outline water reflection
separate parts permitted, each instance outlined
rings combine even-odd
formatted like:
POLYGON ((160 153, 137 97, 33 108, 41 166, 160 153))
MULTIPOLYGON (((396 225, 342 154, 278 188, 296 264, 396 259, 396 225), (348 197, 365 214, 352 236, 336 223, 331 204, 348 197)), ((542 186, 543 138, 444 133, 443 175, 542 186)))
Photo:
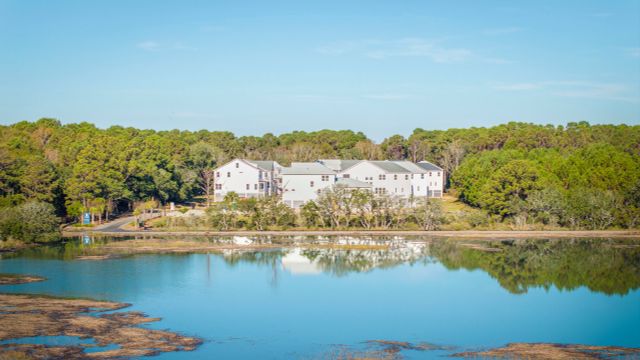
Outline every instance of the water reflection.
MULTIPOLYGON (((512 294, 526 293, 529 289, 539 287, 547 289, 554 287, 563 290, 571 290, 584 286, 592 291, 612 295, 616 294, 623 295, 640 287, 640 239, 543 239, 487 240, 391 237, 254 237, 250 238, 224 237, 194 237, 187 240, 235 247, 213 252, 209 256, 221 257, 228 266, 235 267, 242 263, 248 263, 270 268, 272 286, 278 286, 278 271, 285 271, 294 275, 308 275, 329 274, 336 277, 394 267, 404 264, 426 264, 438 262, 450 270, 480 270, 487 273, 512 294), (276 248, 246 250, 243 245, 274 245, 276 248)), ((88 237, 84 236, 60 246, 42 247, 31 249, 5 257, 17 256, 30 258, 71 260, 83 255, 99 253, 103 245, 110 242, 137 239, 133 238, 88 237)), ((209 259, 206 270, 209 278, 211 270, 209 259)), ((155 237, 153 241, 164 241, 155 237)))
POLYGON ((562 290, 571 290, 584 286, 593 291, 611 295, 616 294, 623 295, 640 287, 640 242, 636 240, 604 239, 544 239, 534 240, 488 241, 479 246, 458 241, 433 242, 431 248, 433 256, 449 269, 483 270, 498 281, 502 287, 515 294, 526 293, 529 288, 540 287, 548 289, 552 286, 562 290))

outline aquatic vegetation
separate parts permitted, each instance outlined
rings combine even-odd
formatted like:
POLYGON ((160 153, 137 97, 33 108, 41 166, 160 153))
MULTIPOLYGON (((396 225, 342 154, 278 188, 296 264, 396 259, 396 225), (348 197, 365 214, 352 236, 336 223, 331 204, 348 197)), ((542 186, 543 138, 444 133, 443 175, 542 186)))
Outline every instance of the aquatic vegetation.
POLYGON ((192 351, 202 342, 199 338, 183 336, 173 332, 141 328, 136 325, 161 320, 157 318, 150 318, 140 312, 128 312, 100 313, 111 310, 120 310, 130 305, 122 303, 84 299, 68 299, 37 295, 24 295, 0 294, 0 340, 5 341, 0 347, 0 353, 20 354, 32 358, 51 358, 80 359, 93 358, 108 359, 122 357, 145 356, 172 351, 192 351), (92 338, 99 347, 117 344, 117 348, 87 353, 83 350, 93 345, 51 346, 39 344, 10 343, 12 339, 60 335, 84 338, 92 338))
POLYGON ((545 360, 549 359, 568 360, 588 360, 605 359, 636 358, 640 357, 640 348, 628 348, 612 346, 596 346, 565 344, 541 343, 511 343, 504 347, 480 351, 471 351, 453 354, 452 357, 474 358, 492 358, 515 359, 545 360))
POLYGON ((22 284, 26 283, 37 282, 46 280, 45 278, 38 276, 31 275, 15 274, 0 274, 0 285, 11 285, 22 284))

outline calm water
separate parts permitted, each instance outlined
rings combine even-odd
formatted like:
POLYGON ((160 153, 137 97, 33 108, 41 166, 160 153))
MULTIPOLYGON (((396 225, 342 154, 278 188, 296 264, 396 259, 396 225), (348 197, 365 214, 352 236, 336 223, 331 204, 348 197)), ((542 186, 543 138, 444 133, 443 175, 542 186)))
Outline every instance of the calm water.
MULTIPOLYGON (((61 247, 34 250, 0 259, 0 272, 40 275, 49 278, 44 282, 1 287, 0 291, 86 297, 132 303, 132 308, 164 319, 148 326, 202 337, 206 341, 197 351, 161 354, 160 359, 294 358, 305 359, 323 358, 339 349, 365 349, 365 341, 376 339, 431 343, 456 347, 458 351, 498 346, 511 342, 549 342, 640 347, 640 240, 577 240, 563 239, 478 242, 452 239, 336 240, 330 241, 390 245, 389 250, 300 249, 288 239, 284 242, 294 248, 263 251, 230 251, 224 254, 138 255, 102 261, 72 261, 74 256, 96 246, 76 241, 61 247)), ((407 351, 402 354, 409 359, 439 358, 450 351, 407 351)), ((84 239, 88 243, 99 243, 110 239, 84 239)), ((253 239, 272 243, 278 239, 253 239)))

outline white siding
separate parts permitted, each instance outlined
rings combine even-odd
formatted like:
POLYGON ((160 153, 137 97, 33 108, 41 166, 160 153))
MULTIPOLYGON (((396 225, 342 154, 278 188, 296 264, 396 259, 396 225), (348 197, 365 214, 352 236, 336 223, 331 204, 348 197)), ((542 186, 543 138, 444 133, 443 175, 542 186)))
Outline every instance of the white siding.
POLYGON ((381 191, 375 189, 383 189, 387 194, 404 198, 409 198, 411 195, 411 182, 410 173, 388 173, 374 164, 365 161, 355 165, 339 174, 339 177, 345 177, 345 173, 350 178, 369 183, 372 185, 372 190, 375 193, 381 191))
POLYGON ((215 175, 214 193, 216 201, 221 201, 228 192, 235 192, 241 197, 256 197, 266 195, 271 187, 267 182, 267 176, 270 180, 272 176, 266 172, 255 167, 240 159, 236 159, 216 169, 215 175))
POLYGON ((283 203, 291 207, 296 208, 311 200, 315 200, 318 196, 318 190, 324 189, 334 184, 336 180, 336 175, 296 174, 282 174, 282 199, 283 203), (322 180, 324 175, 326 180, 322 180), (313 181, 313 186, 310 185, 313 181))
POLYGON ((440 197, 443 195, 444 183, 444 171, 435 171, 427 170, 426 174, 414 174, 413 177, 412 183, 414 195, 416 197, 422 197, 427 196, 427 189, 429 192, 428 197, 440 197))

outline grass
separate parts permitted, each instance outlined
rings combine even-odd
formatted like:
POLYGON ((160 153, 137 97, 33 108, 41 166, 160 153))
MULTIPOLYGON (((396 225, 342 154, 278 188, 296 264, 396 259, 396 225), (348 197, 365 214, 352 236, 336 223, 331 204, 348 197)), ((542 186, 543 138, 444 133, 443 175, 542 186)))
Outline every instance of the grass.
POLYGON ((442 199, 442 203, 445 214, 459 212, 471 212, 478 210, 461 201, 456 197, 449 194, 445 194, 442 199))

